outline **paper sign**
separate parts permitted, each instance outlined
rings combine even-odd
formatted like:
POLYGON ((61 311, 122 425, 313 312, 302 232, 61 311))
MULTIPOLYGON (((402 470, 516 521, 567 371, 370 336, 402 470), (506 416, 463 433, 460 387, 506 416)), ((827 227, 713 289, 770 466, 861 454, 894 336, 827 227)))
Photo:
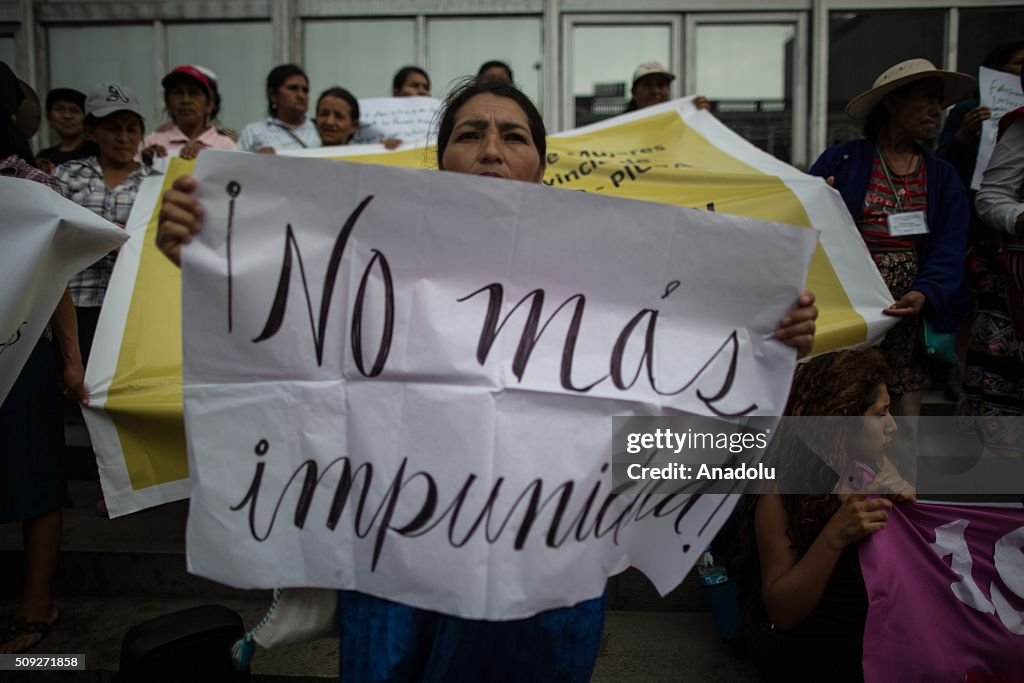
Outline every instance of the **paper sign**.
POLYGON ((365 144, 378 143, 385 139, 392 138, 407 141, 426 140, 429 136, 430 128, 441 105, 440 100, 429 97, 393 97, 360 99, 360 126, 350 144, 365 144))
POLYGON ((982 124, 975 171, 971 183, 971 189, 980 189, 983 174, 987 167, 996 143, 999 121, 1004 114, 1024 106, 1024 99, 1019 76, 981 66, 979 74, 980 105, 988 107, 992 110, 992 116, 982 124))
POLYGON ((190 466, 194 481, 188 527, 189 570, 220 582, 249 587, 299 586, 353 589, 418 607, 474 619, 514 619, 602 595, 607 577, 634 564, 664 593, 680 583, 735 501, 735 496, 701 496, 698 488, 652 496, 651 481, 611 492, 611 417, 636 414, 781 415, 795 362, 795 352, 773 338, 773 330, 800 293, 817 234, 813 230, 657 204, 550 190, 544 186, 464 175, 207 151, 195 166, 206 226, 185 254, 183 274, 183 377, 190 466))
POLYGON ((3 295, 0 299, 0 403, 5 398, 50 319, 71 277, 123 243, 127 238, 123 231, 94 213, 65 198, 46 185, 24 179, 0 177, 0 204, 3 208, 3 219, 0 223, 0 279, 3 295))

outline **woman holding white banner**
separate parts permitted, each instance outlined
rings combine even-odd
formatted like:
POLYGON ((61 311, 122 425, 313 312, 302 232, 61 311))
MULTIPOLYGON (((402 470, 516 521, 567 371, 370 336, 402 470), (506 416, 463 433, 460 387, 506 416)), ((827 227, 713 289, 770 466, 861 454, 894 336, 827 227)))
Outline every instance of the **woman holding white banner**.
POLYGON ((304 71, 296 64, 283 64, 272 69, 266 78, 266 93, 269 115, 266 119, 246 125, 238 139, 238 150, 272 154, 279 150, 314 148, 321 147, 320 137, 313 122, 306 116, 309 94, 309 81, 304 71))
MULTIPOLYGON (((544 681, 589 681, 603 632, 605 597, 600 595, 573 606, 546 611, 529 618, 506 621, 469 620, 420 609, 354 591, 340 591, 338 601, 342 680, 369 681, 527 680, 544 681)), ((446 103, 439 127, 437 149, 439 170, 539 184, 545 172, 546 130, 536 106, 514 86, 502 80, 472 80, 455 90, 446 103)), ((158 247, 173 261, 179 264, 182 246, 189 243, 201 226, 203 211, 193 195, 197 182, 188 177, 179 179, 164 198, 157 238, 158 247)), ((813 294, 804 293, 776 332, 776 338, 805 354, 812 348, 816 311, 813 294)))
POLYGON ((921 327, 942 333, 954 333, 969 304, 963 275, 969 213, 965 190, 952 166, 928 153, 920 144, 935 136, 943 108, 973 92, 976 82, 971 76, 937 69, 925 59, 911 59, 891 67, 876 79, 873 87, 850 101, 845 111, 863 125, 865 137, 831 147, 812 166, 809 173, 827 178, 840 193, 896 303, 883 311, 902 320, 887 333, 881 347, 894 374, 890 385, 898 415, 919 415, 922 391, 930 386, 929 371, 919 338, 921 327))
MULTIPOLYGON (((122 227, 126 224, 139 189, 148 172, 147 168, 135 159, 144 134, 144 121, 139 100, 133 90, 119 83, 98 83, 89 92, 85 104, 88 157, 63 164, 54 171, 54 176, 61 185, 67 198, 88 209, 110 222, 122 227)), ((107 255, 74 277, 69 285, 79 320, 79 332, 83 359, 87 364, 101 308, 117 256, 116 252, 107 255)))
MULTIPOLYGON (((66 397, 88 404, 88 396, 84 387, 84 369, 78 345, 75 309, 66 289, 51 318, 51 332, 30 343, 33 347, 13 386, 0 406, 0 524, 21 520, 24 543, 25 573, 24 587, 16 621, 0 629, 0 654, 20 653, 39 645, 57 619, 59 613, 52 597, 52 583, 57 566, 62 528, 62 511, 64 495, 64 442, 63 417, 59 386, 63 381, 66 397)), ((19 105, 35 92, 16 78, 6 63, 0 62, 0 176, 38 182, 60 193, 58 182, 32 165, 34 157, 27 138, 33 136, 37 125, 27 126, 18 117, 19 105)))
POLYGON ((165 108, 172 122, 166 129, 162 128, 145 137, 143 155, 166 156, 168 152, 178 151, 182 159, 194 159, 203 148, 236 149, 236 140, 216 127, 213 122, 218 110, 218 99, 216 82, 202 68, 192 65, 181 65, 171 70, 161 81, 164 91, 165 108))
MULTIPOLYGON (((993 117, 990 107, 980 105, 979 95, 976 91, 973 96, 954 105, 947 115, 938 143, 936 155, 955 166, 965 187, 970 187, 974 175, 983 123, 993 117)), ((986 55, 980 66, 1020 76, 1024 63, 1024 38, 997 44, 986 55)))
POLYGON ((348 145, 359 128, 360 109, 357 99, 347 90, 339 86, 334 86, 324 91, 318 99, 315 108, 315 122, 323 147, 348 145))
POLYGON ((889 411, 888 368, 877 349, 860 351, 845 351, 819 356, 798 367, 784 419, 766 457, 778 465, 780 476, 775 493, 747 497, 743 519, 746 533, 756 539, 756 553, 746 561, 751 596, 748 601, 746 641, 758 666, 770 681, 828 680, 862 682, 861 654, 868 599, 858 555, 858 542, 884 529, 893 501, 913 501, 915 491, 898 473, 886 456, 897 426, 889 411), (890 495, 866 497, 868 492, 890 495))

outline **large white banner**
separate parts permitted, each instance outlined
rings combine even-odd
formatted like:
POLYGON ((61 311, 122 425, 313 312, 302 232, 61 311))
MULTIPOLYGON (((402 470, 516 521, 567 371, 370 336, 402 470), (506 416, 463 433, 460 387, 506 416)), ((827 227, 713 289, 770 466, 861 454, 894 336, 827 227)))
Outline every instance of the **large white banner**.
POLYGON ((0 176, 0 204, 3 208, 0 230, 0 289, 4 294, 0 299, 0 404, 6 397, 38 339, 46 327, 71 277, 123 243, 128 238, 123 231, 90 211, 66 199, 49 187, 33 181, 0 176))
POLYGON ((1003 115, 1024 105, 1024 99, 1019 76, 981 66, 979 70, 979 83, 980 105, 991 108, 992 114, 982 125, 974 175, 971 182, 971 189, 980 189, 983 174, 988 165, 997 140, 998 124, 1003 115))
POLYGON ((607 578, 633 564, 664 593, 679 583, 731 510, 732 496, 656 493, 658 481, 635 481, 612 493, 612 415, 782 415, 796 353, 773 339, 772 332, 800 293, 817 236, 814 230, 688 209, 464 175, 210 151, 203 153, 196 168, 205 229, 185 251, 183 275, 185 417, 193 488, 188 527, 189 570, 224 583, 245 587, 307 586, 354 589, 415 606, 470 618, 514 619, 601 595, 607 578))

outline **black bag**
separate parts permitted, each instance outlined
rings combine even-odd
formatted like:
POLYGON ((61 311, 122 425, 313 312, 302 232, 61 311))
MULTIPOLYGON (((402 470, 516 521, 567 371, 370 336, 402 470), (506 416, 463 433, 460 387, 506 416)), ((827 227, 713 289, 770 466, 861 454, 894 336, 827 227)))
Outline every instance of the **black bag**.
POLYGON ((181 681, 229 683, 248 680, 248 673, 236 673, 232 668, 231 647, 244 633, 243 620, 234 610, 218 605, 206 605, 183 610, 155 618, 132 627, 123 637, 119 671, 113 680, 117 683, 176 683, 181 681))

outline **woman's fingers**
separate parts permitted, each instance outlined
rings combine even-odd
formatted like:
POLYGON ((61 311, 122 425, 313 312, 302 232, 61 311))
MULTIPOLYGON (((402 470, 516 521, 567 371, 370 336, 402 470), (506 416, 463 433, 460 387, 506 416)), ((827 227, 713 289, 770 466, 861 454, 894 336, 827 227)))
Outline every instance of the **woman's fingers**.
POLYGON ((174 264, 180 266, 181 250, 182 245, 187 244, 191 241, 191 232, 181 224, 161 223, 157 235, 157 246, 174 264))
POLYGON ((192 176, 184 175, 176 179, 172 185, 172 189, 182 192, 190 194, 197 188, 197 181, 192 176))
POLYGON ((158 247, 171 261, 180 266, 181 245, 190 243, 193 235, 199 232, 203 209, 193 194, 197 186, 195 179, 188 176, 184 176, 175 180, 171 189, 165 193, 160 212, 156 242, 158 247))
POLYGON ((798 298, 796 307, 789 312, 780 323, 774 334, 775 338, 792 347, 797 348, 799 357, 809 354, 812 348, 816 326, 815 321, 818 316, 818 308, 814 306, 815 296, 810 292, 803 292, 798 298))

